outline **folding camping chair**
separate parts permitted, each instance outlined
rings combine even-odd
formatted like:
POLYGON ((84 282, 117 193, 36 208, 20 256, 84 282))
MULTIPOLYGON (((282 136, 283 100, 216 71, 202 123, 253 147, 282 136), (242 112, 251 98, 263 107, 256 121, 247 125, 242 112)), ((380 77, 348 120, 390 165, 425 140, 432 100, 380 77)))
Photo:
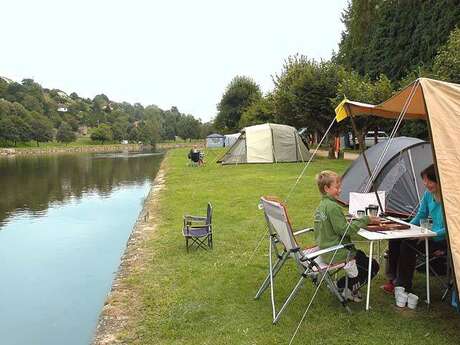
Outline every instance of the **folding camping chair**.
POLYGON ((189 251, 189 247, 191 248, 195 247, 196 249, 201 248, 206 250, 213 248, 212 229, 212 206, 210 202, 208 202, 207 209, 207 216, 202 216, 184 215, 183 220, 183 235, 185 239, 187 254, 189 251))
POLYGON ((339 249, 348 247, 350 245, 340 245, 321 250, 316 246, 304 249, 300 249, 295 236, 314 230, 310 228, 293 233, 292 229, 285 206, 280 202, 270 197, 261 197, 261 201, 263 208, 269 231, 270 239, 269 255, 270 263, 269 273, 256 294, 254 299, 258 299, 269 286, 273 284, 274 278, 278 273, 288 258, 294 259, 299 277, 298 281, 284 302, 280 310, 276 312, 274 304, 274 298, 272 294, 273 323, 275 324, 279 319, 282 313, 295 296, 308 276, 316 286, 323 279, 329 289, 338 299, 348 312, 351 312, 346 300, 339 291, 333 276, 341 269, 345 266, 345 262, 329 265, 320 261, 319 256, 339 249), (276 263, 272 266, 271 261, 272 248, 275 252, 277 257, 276 263), (279 252, 276 246, 279 243, 282 247, 282 253, 279 252))
MULTIPOLYGON (((439 281, 441 285, 444 290, 441 300, 445 299, 449 291, 452 289, 450 259, 451 261, 449 249, 447 247, 444 249, 430 254, 428 261, 430 273, 439 281), (441 278, 446 275, 445 279, 441 278)), ((426 258, 425 252, 419 250, 417 247, 411 246, 416 253, 416 265, 415 270, 421 272, 425 272, 426 258)))

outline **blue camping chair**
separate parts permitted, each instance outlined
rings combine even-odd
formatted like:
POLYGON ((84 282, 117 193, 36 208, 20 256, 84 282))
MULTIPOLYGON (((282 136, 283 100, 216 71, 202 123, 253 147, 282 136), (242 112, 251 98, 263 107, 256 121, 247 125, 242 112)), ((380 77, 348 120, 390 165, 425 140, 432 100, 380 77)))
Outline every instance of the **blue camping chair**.
POLYGON ((212 203, 208 202, 207 211, 207 216, 201 216, 185 215, 183 219, 183 235, 185 239, 187 254, 189 251, 189 247, 191 248, 195 247, 197 249, 201 248, 207 250, 213 248, 212 229, 212 213, 213 209, 211 204, 212 203))

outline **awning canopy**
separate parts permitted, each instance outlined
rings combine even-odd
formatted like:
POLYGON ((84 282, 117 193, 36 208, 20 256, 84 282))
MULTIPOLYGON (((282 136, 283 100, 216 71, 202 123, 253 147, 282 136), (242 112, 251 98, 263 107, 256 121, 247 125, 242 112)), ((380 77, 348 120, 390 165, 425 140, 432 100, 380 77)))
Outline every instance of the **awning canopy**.
POLYGON ((405 106, 407 109, 404 119, 426 119, 428 114, 427 108, 425 104, 427 98, 431 100, 438 98, 438 103, 443 103, 448 107, 444 110, 453 110, 458 112, 460 107, 460 101, 457 97, 460 92, 460 85, 426 78, 419 78, 408 86, 387 100, 377 105, 345 100, 336 108, 336 113, 342 112, 349 116, 355 116, 370 115, 387 118, 397 118, 405 106), (407 104, 412 93, 413 95, 411 101, 407 104))
POLYGON ((397 118, 407 106, 407 110, 404 119, 427 119, 429 130, 431 134, 433 149, 433 160, 437 167, 446 223, 457 285, 460 288, 460 175, 459 171, 460 163, 460 85, 426 78, 420 78, 387 100, 378 105, 374 105, 344 100, 336 109, 336 120, 340 121, 348 116, 355 116, 372 115, 387 118, 397 118))

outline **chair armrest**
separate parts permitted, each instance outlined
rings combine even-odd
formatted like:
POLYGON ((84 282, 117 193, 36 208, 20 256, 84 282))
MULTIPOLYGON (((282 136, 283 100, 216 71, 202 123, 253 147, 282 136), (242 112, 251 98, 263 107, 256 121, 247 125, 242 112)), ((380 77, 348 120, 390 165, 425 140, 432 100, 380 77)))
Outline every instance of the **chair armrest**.
POLYGON ((207 218, 203 216, 196 216, 188 215, 184 215, 184 218, 185 220, 198 221, 206 220, 207 218))
POLYGON ((310 260, 315 258, 321 255, 341 249, 346 248, 353 246, 352 242, 348 244, 346 244, 338 245, 323 249, 310 253, 304 256, 305 259, 310 260))
POLYGON ((293 232, 294 236, 302 235, 302 234, 313 231, 315 230, 312 228, 306 228, 304 229, 303 229, 293 232))

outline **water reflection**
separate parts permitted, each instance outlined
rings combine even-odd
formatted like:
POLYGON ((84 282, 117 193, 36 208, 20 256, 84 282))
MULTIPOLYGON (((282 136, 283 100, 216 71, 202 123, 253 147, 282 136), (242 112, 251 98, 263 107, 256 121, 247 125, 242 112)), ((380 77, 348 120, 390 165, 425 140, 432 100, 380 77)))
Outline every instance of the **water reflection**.
POLYGON ((101 196, 108 196, 116 188, 127 185, 140 185, 153 179, 159 166, 161 153, 112 153, 110 154, 76 154, 24 157, 16 157, 5 159, 0 159, 0 229, 11 216, 27 213, 37 216, 44 214, 51 204, 65 202, 71 198, 79 199, 87 193, 96 193, 101 196))

